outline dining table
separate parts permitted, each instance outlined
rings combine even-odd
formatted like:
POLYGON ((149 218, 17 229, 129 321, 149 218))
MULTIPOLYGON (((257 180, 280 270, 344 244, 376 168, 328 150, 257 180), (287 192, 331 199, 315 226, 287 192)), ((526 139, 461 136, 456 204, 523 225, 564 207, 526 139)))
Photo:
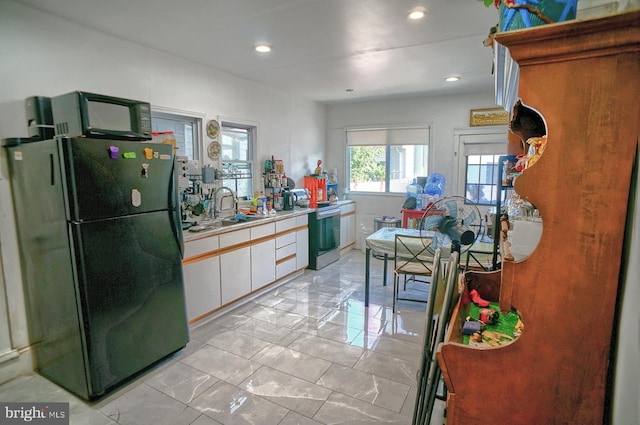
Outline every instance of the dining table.
MULTIPOLYGON (((383 286, 387 286, 388 260, 393 258, 395 251, 395 241, 396 235, 401 235, 417 237, 421 237, 425 246, 430 243, 436 232, 409 228, 389 227, 382 227, 370 235, 365 240, 365 307, 369 307, 370 291, 371 250, 383 261, 383 286)), ((474 261, 476 269, 491 270, 493 258, 493 243, 483 240, 479 238, 471 247, 465 250, 463 247, 463 254, 466 255, 465 269, 470 267, 469 263, 470 259, 474 261)), ((446 261, 450 254, 450 248, 446 247, 441 247, 441 256, 442 260, 446 261)))

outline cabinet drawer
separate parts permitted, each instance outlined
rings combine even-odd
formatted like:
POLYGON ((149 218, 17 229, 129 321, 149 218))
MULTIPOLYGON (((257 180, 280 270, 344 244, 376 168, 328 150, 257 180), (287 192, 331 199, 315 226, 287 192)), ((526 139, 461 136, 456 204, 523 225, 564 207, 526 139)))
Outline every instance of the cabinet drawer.
POLYGON ((287 245, 294 243, 296 240, 296 236, 295 232, 291 232, 286 234, 276 237, 276 249, 278 249, 287 245))
POLYGON ((296 227, 296 217, 286 219, 282 220, 276 222, 276 233, 279 233, 296 227))
POLYGON ((355 203, 348 203, 350 204, 341 205, 340 210, 341 208, 341 213, 342 215, 355 211, 355 203))
POLYGON ((185 259, 203 254, 207 252, 214 251, 218 249, 220 245, 218 235, 192 241, 190 241, 185 243, 184 257, 185 259))
POLYGON ((242 229, 231 232, 219 235, 220 241, 220 248, 224 248, 235 245, 247 242, 250 238, 250 229, 242 229))
MULTIPOLYGON (((276 261, 291 255, 296 254, 296 243, 292 243, 287 245, 280 248, 276 249, 276 261)), ((294 232, 293 236, 294 242, 295 240, 295 234, 294 232)))
POLYGON ((251 240, 253 240, 267 236, 273 235, 275 231, 275 223, 269 223, 263 225, 252 227, 250 229, 251 240))
POLYGON ((306 214, 296 217, 296 227, 305 226, 309 225, 308 224, 308 214, 306 214))
POLYGON ((283 262, 276 265, 276 279, 278 279, 286 275, 295 271, 296 269, 296 259, 295 257, 283 262))

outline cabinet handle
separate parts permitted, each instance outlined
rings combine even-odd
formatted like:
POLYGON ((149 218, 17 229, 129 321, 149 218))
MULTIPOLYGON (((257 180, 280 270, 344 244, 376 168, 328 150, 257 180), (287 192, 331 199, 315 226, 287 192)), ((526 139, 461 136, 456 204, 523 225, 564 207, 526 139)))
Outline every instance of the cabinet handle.
POLYGON ((50 169, 50 182, 51 186, 54 186, 55 184, 55 178, 54 155, 52 154, 49 155, 50 169))

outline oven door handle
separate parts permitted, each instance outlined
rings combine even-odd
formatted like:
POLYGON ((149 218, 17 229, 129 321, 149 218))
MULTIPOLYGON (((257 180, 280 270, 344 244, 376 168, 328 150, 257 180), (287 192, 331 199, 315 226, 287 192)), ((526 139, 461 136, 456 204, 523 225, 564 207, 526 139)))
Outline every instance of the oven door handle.
POLYGON ((333 209, 326 211, 317 211, 317 218, 318 220, 338 215, 340 215, 340 210, 339 208, 337 209, 333 209))

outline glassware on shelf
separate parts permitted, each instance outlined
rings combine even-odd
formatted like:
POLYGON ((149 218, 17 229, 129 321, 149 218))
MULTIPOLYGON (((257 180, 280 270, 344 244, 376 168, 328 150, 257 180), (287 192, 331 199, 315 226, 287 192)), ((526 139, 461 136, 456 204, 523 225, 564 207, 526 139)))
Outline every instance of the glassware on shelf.
POLYGON ((532 220, 534 216, 535 207, 529 202, 521 198, 517 193, 513 192, 506 198, 505 205, 506 211, 510 220, 516 220, 520 219, 525 220, 532 220))

